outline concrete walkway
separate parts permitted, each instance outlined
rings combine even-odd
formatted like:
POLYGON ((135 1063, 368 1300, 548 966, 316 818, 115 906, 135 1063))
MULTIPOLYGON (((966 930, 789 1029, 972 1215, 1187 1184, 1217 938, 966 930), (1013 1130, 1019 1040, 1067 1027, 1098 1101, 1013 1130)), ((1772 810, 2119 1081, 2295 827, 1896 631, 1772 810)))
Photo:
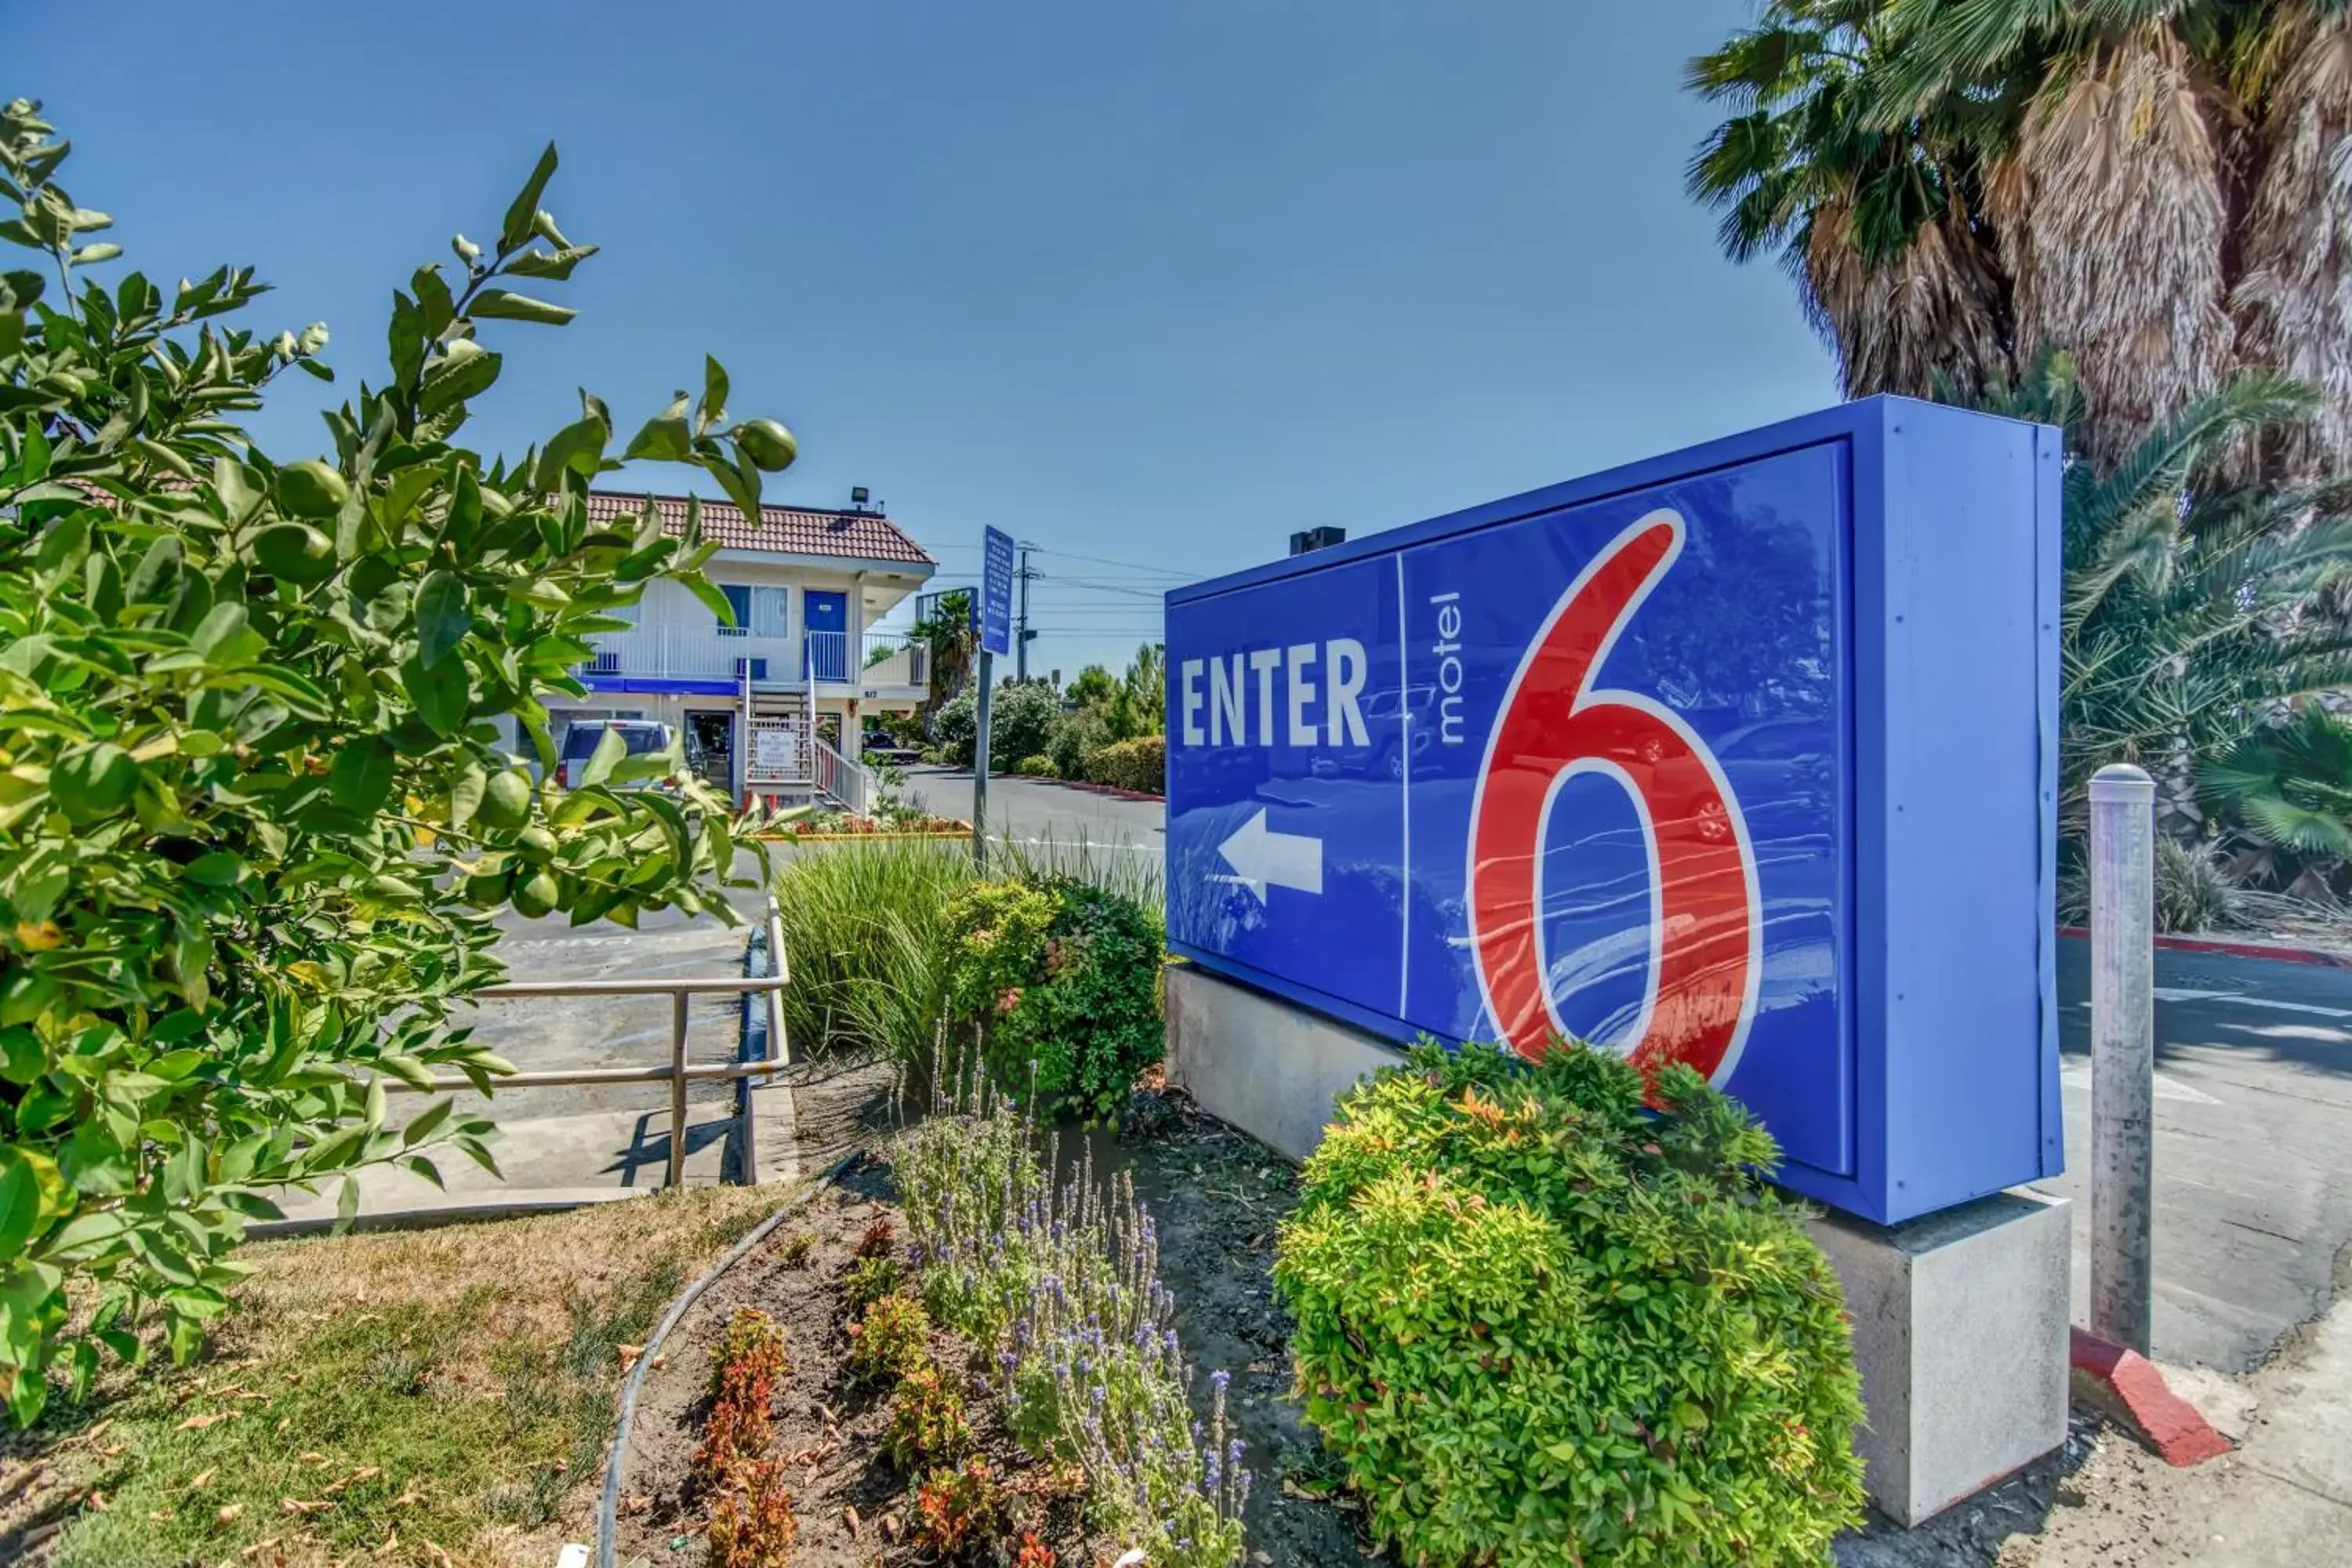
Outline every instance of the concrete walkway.
MULTIPOLYGON (((668 1085, 658 1083, 501 1089, 488 1099, 460 1094, 458 1108, 487 1113, 500 1128, 491 1150, 504 1180, 450 1149, 433 1154, 446 1191, 404 1167, 381 1165, 360 1173, 361 1223, 386 1223, 419 1212, 460 1208, 495 1215, 637 1195, 666 1184, 670 1139, 668 1085)), ((750 928, 666 914, 647 917, 638 931, 609 924, 573 929, 563 921, 509 919, 498 952, 516 981, 739 976, 750 928)), ((482 1003, 470 1019, 475 1037, 525 1072, 665 1065, 668 1059, 671 1003, 667 996, 535 998, 482 1003)), ((685 1180, 703 1184, 721 1181, 741 1160, 732 1086, 705 1083, 688 1092, 685 1180)), ((770 1182, 795 1175, 793 1092, 779 1081, 754 1090, 760 1175, 770 1182)), ((688 1007, 688 1060, 697 1064, 733 1060, 740 1037, 742 1001, 737 994, 696 996, 688 1007)), ((309 1226, 334 1218, 340 1182, 324 1185, 316 1197, 289 1192, 278 1199, 291 1223, 309 1226)), ((423 1110, 433 1097, 403 1093, 391 1104, 394 1126, 423 1110)))

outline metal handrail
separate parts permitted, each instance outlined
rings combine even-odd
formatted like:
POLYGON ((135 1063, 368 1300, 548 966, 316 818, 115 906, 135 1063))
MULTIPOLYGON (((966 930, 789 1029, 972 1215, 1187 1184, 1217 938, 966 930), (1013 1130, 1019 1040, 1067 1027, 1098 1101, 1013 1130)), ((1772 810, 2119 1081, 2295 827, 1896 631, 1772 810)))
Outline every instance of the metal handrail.
MULTIPOLYGON (((682 1181, 685 1152, 686 1089, 688 1081, 730 1080, 769 1077, 792 1062, 781 999, 790 977, 777 900, 768 899, 767 942, 772 975, 691 978, 510 982, 473 993, 473 1001, 561 996, 670 995, 673 999, 670 1062, 668 1066, 520 1072, 500 1076, 499 1088, 574 1087, 667 1080, 670 1084, 671 1130, 666 1181, 674 1187, 682 1181), (686 1058, 689 997, 708 994, 764 994, 768 1012, 767 1057, 758 1061, 689 1066, 686 1058)), ((475 1090, 472 1079, 443 1074, 425 1083, 383 1079, 387 1091, 437 1092, 475 1090)), ((756 1127, 745 1115, 743 1171, 747 1184, 758 1183, 756 1127)))

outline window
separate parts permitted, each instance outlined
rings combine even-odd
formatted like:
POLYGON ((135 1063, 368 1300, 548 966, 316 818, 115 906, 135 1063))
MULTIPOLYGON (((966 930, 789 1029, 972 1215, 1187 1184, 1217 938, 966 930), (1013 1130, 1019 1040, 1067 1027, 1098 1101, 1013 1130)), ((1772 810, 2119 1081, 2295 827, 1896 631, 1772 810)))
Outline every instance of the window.
POLYGON ((721 636, 742 637, 749 635, 751 623, 751 589, 745 584, 726 584, 719 585, 733 611, 734 626, 721 625, 719 629, 721 636))
POLYGON ((763 637, 784 637, 787 634, 787 588, 778 585, 760 585, 751 589, 751 606, 750 623, 753 635, 763 637))

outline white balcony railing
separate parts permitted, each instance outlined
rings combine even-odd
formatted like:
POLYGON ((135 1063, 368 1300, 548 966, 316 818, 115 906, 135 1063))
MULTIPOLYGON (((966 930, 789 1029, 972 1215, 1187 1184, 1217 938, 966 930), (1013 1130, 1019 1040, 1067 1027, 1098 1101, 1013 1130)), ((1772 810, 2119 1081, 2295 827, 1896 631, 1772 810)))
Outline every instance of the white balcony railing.
POLYGON ((855 637, 845 632, 812 631, 806 634, 808 659, 817 680, 866 688, 924 687, 928 682, 929 645, 899 635, 868 633, 855 637))
POLYGON ((742 634, 732 628, 656 626, 597 635, 592 640, 595 654, 579 668, 583 677, 681 679, 738 681, 747 673, 756 681, 800 685, 813 674, 821 686, 920 689, 928 684, 928 647, 896 635, 811 632, 801 645, 787 637, 742 634))

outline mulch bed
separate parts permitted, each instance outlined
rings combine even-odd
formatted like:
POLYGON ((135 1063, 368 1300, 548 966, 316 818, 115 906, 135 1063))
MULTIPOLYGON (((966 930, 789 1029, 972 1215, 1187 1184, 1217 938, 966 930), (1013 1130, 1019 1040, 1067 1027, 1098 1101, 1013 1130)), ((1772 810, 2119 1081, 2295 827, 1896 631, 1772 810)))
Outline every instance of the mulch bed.
MULTIPOLYGON (((933 1561, 899 1542, 911 1513, 911 1480, 896 1470, 882 1448, 889 1390, 852 1387, 845 1365, 849 1346, 843 1284, 858 1242, 877 1218, 888 1218, 903 1238, 904 1226, 887 1166, 863 1160, 707 1290, 665 1343, 639 1397, 620 1514, 617 1562, 624 1564, 698 1563, 704 1560, 703 1533, 712 1499, 696 1494, 688 1479, 688 1462, 701 1436, 713 1352, 738 1307, 757 1307, 785 1328, 790 1364, 773 1405, 774 1436, 767 1455, 785 1459, 799 1533, 789 1560, 799 1568, 859 1568, 933 1561), (811 1237, 804 1255, 794 1260, 795 1237, 811 1237)), ((1055 1552, 1059 1568, 1087 1568, 1116 1559, 1121 1548, 1090 1531, 1079 1515, 1077 1477, 1032 1464, 1004 1433, 993 1401, 971 1396, 972 1349, 951 1334, 935 1331, 932 1348, 940 1371, 963 1386, 979 1456, 991 1462, 1013 1496, 1016 1523, 1003 1533, 1001 1556, 984 1548, 961 1562, 1010 1562, 1024 1528, 1055 1552)))
MULTIPOLYGON (((785 1328, 792 1363, 775 1403, 775 1436, 767 1453, 793 1460, 788 1482, 801 1529, 790 1562, 811 1568, 912 1568, 930 1562, 891 1536, 908 1519, 910 1487, 882 1451, 887 1391, 856 1392, 846 1385, 844 1279, 859 1239, 877 1216, 906 1231, 887 1164, 866 1158, 708 1289, 667 1340, 639 1399, 621 1514, 618 1562, 625 1565, 700 1564, 710 1500, 688 1490, 688 1462, 701 1436, 712 1350, 739 1306, 760 1307, 785 1328), (785 1249, 802 1234, 814 1238, 801 1262, 788 1262, 785 1249)), ((1288 1394, 1287 1316, 1274 1297, 1270 1278, 1276 1226, 1295 1200, 1296 1172, 1272 1152, 1194 1110, 1179 1095, 1139 1094, 1124 1132, 1063 1133, 1064 1157, 1075 1163, 1090 1147, 1099 1181, 1126 1170, 1158 1221, 1161 1277, 1178 1301, 1176 1322, 1204 1415, 1212 1370, 1230 1370, 1229 1419, 1256 1479, 1244 1515, 1249 1568, 1358 1568, 1376 1555, 1288 1394)), ((1127 1545, 1087 1530, 1067 1479, 1031 1463, 1006 1437, 994 1400, 967 1397, 966 1407, 983 1455, 1018 1492, 1025 1525, 1056 1553, 1057 1568, 1108 1568, 1127 1545)), ((972 1348, 940 1331, 932 1343, 942 1370, 967 1374, 972 1348)), ((968 1562, 1010 1562, 1014 1529, 1000 1559, 982 1553, 968 1562)))

